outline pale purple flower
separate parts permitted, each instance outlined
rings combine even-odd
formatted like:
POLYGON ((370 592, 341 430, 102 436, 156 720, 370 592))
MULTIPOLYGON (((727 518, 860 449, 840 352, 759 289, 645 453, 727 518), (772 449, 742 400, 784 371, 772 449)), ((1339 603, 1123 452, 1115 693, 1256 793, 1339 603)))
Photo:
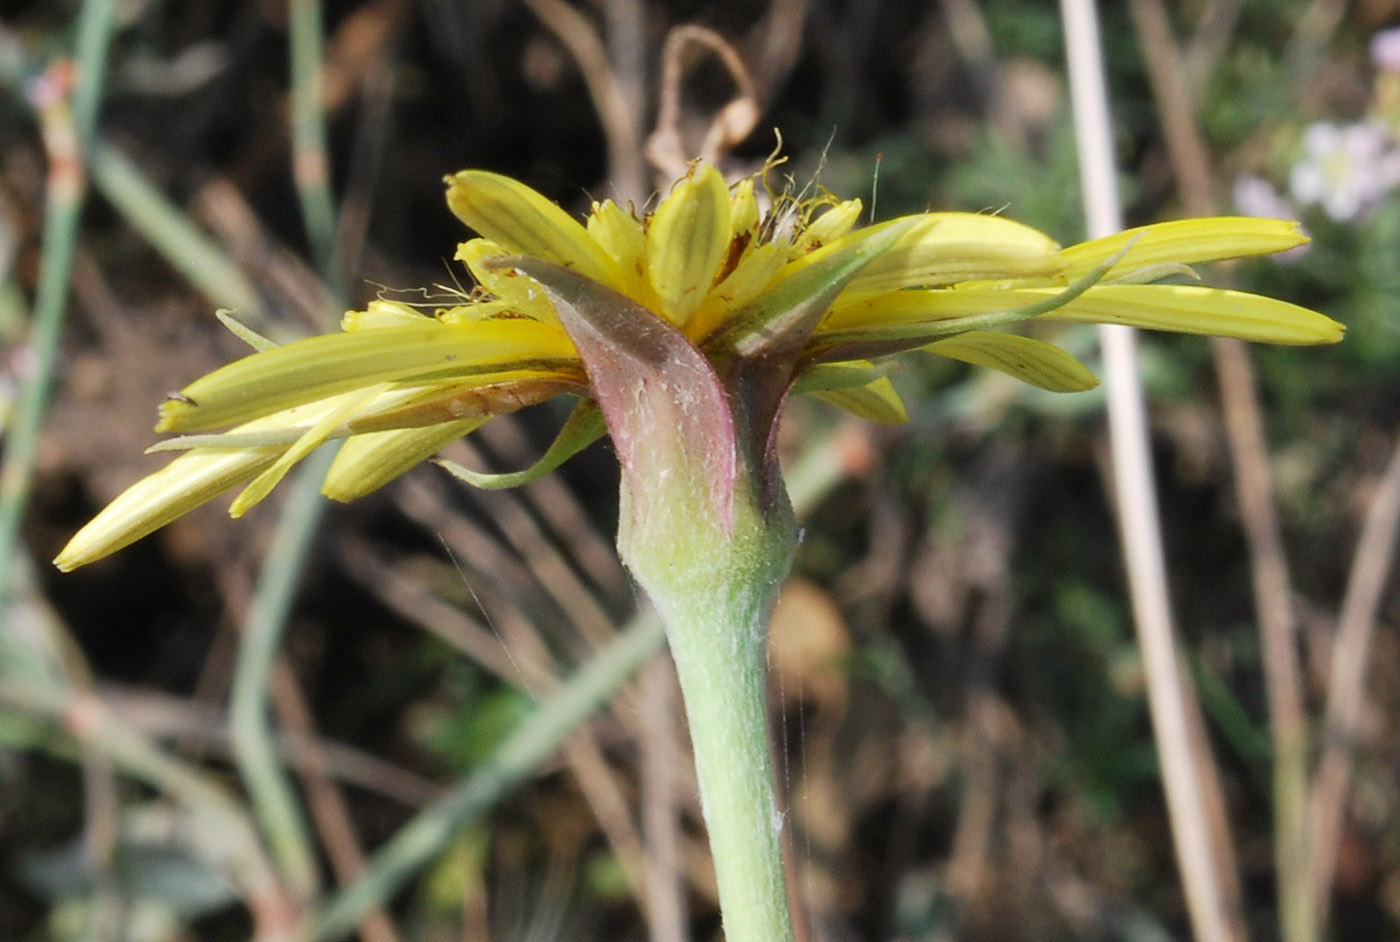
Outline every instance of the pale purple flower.
MULTIPOLYGON (((1259 176, 1246 174, 1236 178, 1232 187, 1232 202, 1236 210, 1244 215, 1258 218, 1291 220, 1297 218, 1298 211, 1275 187, 1271 182, 1259 176)), ((1304 244, 1277 254, 1273 260, 1284 263, 1294 261, 1308 251, 1309 245, 1304 244)))
POLYGON ((1349 221, 1368 210, 1390 190, 1400 184, 1400 150, 1383 125, 1375 122, 1364 122, 1341 126, 1326 122, 1314 122, 1304 131, 1303 142, 1304 157, 1293 167, 1290 177, 1291 195, 1302 205, 1320 204, 1329 217, 1339 222, 1349 221))
POLYGON ((12 409, 17 398, 18 386, 11 374, 7 371, 0 374, 0 439, 3 439, 5 432, 9 429, 12 409))
POLYGON ((4 375, 20 382, 28 381, 38 372, 39 360, 37 353, 32 346, 25 344, 12 349, 4 375))
POLYGON ((1379 69, 1393 73, 1400 74, 1400 26, 1378 32, 1372 37, 1369 50, 1372 63, 1379 69))
POLYGON ((1235 208, 1244 215, 1260 218, 1289 220, 1297 217, 1297 211, 1277 190, 1271 182, 1259 176, 1246 174, 1237 177, 1232 187, 1232 201, 1235 208))
POLYGON ((9 431, 14 407, 18 399, 20 386, 36 373, 38 368, 38 359, 32 347, 26 344, 16 347, 4 361, 0 361, 0 440, 9 431))

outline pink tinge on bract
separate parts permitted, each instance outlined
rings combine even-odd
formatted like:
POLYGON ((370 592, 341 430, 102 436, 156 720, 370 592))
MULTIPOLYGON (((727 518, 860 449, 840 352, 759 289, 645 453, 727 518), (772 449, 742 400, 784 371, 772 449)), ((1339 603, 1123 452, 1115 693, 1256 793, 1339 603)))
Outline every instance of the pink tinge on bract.
POLYGON ((710 511, 726 532, 731 530, 736 477, 735 427, 726 392, 709 361, 681 331, 631 299, 572 270, 529 256, 506 256, 490 261, 491 268, 514 268, 542 284, 588 372, 592 393, 602 411, 626 479, 634 521, 646 514, 657 493, 669 487, 706 487, 710 511))

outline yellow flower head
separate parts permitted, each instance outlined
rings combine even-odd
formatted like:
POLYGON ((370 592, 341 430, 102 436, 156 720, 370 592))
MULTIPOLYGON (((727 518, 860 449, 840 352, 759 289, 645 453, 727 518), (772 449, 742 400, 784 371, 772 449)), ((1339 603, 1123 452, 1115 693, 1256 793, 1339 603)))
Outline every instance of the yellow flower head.
POLYGON ((861 201, 776 194, 762 212, 760 176, 729 185, 714 167, 697 162, 644 219, 610 201, 594 204, 585 224, 513 178, 473 169, 447 177, 447 203, 478 236, 457 249, 477 286, 453 305, 430 313, 386 299, 345 316, 340 333, 275 346, 237 327, 257 351, 195 381, 162 404, 157 430, 182 436, 156 447, 186 449, 170 465, 130 487, 73 538, 54 563, 66 571, 110 554, 229 488, 243 484, 229 511, 238 516, 266 496, 293 465, 329 439, 344 439, 323 487, 327 496, 344 501, 369 493, 492 418, 567 392, 581 400, 541 463, 517 475, 460 474, 485 487, 515 484, 542 474, 609 430, 630 478, 641 464, 670 460, 650 432, 706 455, 700 472, 722 511, 737 461, 775 472, 769 449, 773 424, 788 392, 809 393, 876 422, 904 421, 904 404, 873 361, 914 348, 998 370, 1053 392, 1085 390, 1098 382, 1083 365, 1058 347, 1000 329, 1028 319, 1099 322, 1291 344, 1336 342, 1343 327, 1318 313, 1261 296, 1194 285, 1146 283, 1205 261, 1283 251, 1306 241, 1294 223, 1244 218, 1201 219, 1154 225, 1066 248, 1034 229, 992 214, 925 213, 859 228, 861 201), (660 409, 637 405, 656 393, 670 404, 660 409))

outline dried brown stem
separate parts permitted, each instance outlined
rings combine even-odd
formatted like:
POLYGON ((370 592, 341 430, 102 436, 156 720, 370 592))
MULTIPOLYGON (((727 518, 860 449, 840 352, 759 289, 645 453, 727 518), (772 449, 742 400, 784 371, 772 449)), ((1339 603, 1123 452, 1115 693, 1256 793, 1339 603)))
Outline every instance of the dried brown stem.
MULTIPOLYGON (((1307 783, 1306 722, 1289 571, 1273 497, 1273 488, 1252 363, 1247 348, 1239 340, 1217 339, 1213 344, 1224 421, 1235 472, 1235 487, 1251 561, 1256 613, 1259 620, 1271 733, 1275 748, 1273 786, 1275 832, 1274 852, 1284 938, 1299 940, 1316 938, 1319 922, 1307 892, 1308 849, 1305 810, 1307 783)), ((1165 10, 1160 0, 1133 0, 1132 7, 1162 121, 1173 170, 1188 212, 1205 216, 1214 211, 1209 152, 1196 124, 1190 77, 1181 64, 1165 10)))
MULTIPOLYGON (((158 739, 180 737, 226 756, 228 749, 228 723, 224 709, 189 699, 167 696, 147 690, 136 690, 103 683, 98 693, 124 721, 145 735, 158 739)), ((322 754, 326 772, 336 780, 415 808, 422 807, 440 796, 442 790, 438 785, 415 774, 338 743, 319 739, 314 746, 322 754)), ((291 730, 281 730, 278 739, 279 754, 294 769, 298 769, 308 746, 308 738, 291 730)))
POLYGON ((609 61, 608 49, 594 24, 564 0, 522 0, 525 4, 568 51, 579 67, 605 134, 613 188, 621 198, 633 198, 646 190, 640 144, 640 123, 609 61))
MULTIPOLYGON (((496 491, 483 490, 473 494, 501 530, 508 542, 543 589, 570 617, 585 638, 595 647, 605 646, 615 633, 614 622, 559 550, 553 544, 516 493, 508 490, 496 491)), ((465 438, 446 449, 443 455, 463 464, 480 467, 483 459, 480 452, 465 438)))
MULTIPOLYGON (((540 629, 520 602, 529 598, 528 583, 557 581, 570 583, 562 597, 559 586, 545 586, 569 616, 558 635, 563 640, 579 629, 580 618, 605 619, 595 600, 573 573, 566 560, 552 548, 513 492, 483 493, 493 515, 517 551, 529 556, 523 563, 460 514, 449 513, 441 494, 420 482, 409 481, 399 492, 404 512, 440 533, 444 540, 473 571, 462 576, 475 579, 478 572, 486 572, 512 586, 507 602, 483 584, 472 589, 499 633, 495 643, 503 653, 509 646, 510 681, 523 684, 537 697, 557 684, 551 652, 540 629)), ((595 738, 586 727, 564 747, 564 755, 602 831, 617 854, 630 885, 640 899, 647 895, 647 873, 652 866, 616 774, 606 761, 595 738)), ((654 903, 648 907, 648 919, 659 914, 654 903)))
POLYGON ((1368 509, 1358 543, 1340 613, 1338 630, 1332 654, 1327 703, 1323 723, 1322 751, 1309 800, 1311 862, 1310 887, 1315 906, 1320 910, 1325 906, 1336 867, 1345 802, 1350 786, 1372 640, 1383 589, 1393 573, 1400 520, 1400 445, 1397 445, 1368 509))
MULTIPOLYGON (((1114 488, 1138 634, 1147 678, 1148 705, 1156 738, 1173 839, 1186 902, 1197 938, 1214 942, 1244 937, 1239 904, 1239 889, 1218 771, 1206 740, 1192 683, 1182 666, 1171 613, 1142 390, 1136 370, 1136 342, 1134 333, 1103 325, 1099 330, 1108 376, 1114 488)), ((1094 5, 1088 0, 1062 0, 1066 23, 1077 130, 1090 235, 1104 235, 1123 226, 1114 184, 1114 166, 1094 5)))
POLYGON ((683 25, 671 29, 662 51, 661 100, 655 129, 647 141, 647 157, 667 180, 675 180, 685 173, 690 160, 699 157, 715 165, 730 148, 751 134, 763 109, 751 74, 735 48, 713 30, 695 25, 683 25), (698 145, 687 142, 685 130, 686 118, 683 105, 683 88, 686 76, 708 54, 716 58, 725 68, 735 85, 735 96, 710 118, 698 145))
MULTIPOLYGON (((328 763, 315 735, 313 716, 295 675, 283 655, 274 666, 271 692, 274 706, 284 729, 304 737, 307 745, 302 751, 298 770, 306 795, 307 806, 338 883, 345 886, 363 874, 365 857, 343 796, 330 777, 328 763)), ((384 908, 380 907, 369 912, 361 921, 360 934, 364 942, 397 942, 399 934, 384 908)))
MULTIPOLYGON (((602 535, 590 520, 581 504, 559 475, 548 475, 516 491, 538 514, 577 567, 599 590, 605 598, 631 597, 631 582, 620 562, 612 540, 602 535)), ((476 433, 508 467, 525 467, 537 456, 514 416, 503 416, 485 425, 476 433)))
POLYGON ((753 82, 759 102, 771 101, 779 86, 791 71, 796 62, 801 49, 802 34, 809 5, 808 0, 773 0, 756 30, 756 52, 753 57, 753 82))
POLYGON ((678 687, 670 660, 658 659, 646 668, 638 678, 646 708, 641 720, 639 741, 643 828, 650 862, 646 875, 648 915, 654 942, 683 942, 688 937, 686 904, 681 891, 679 797, 677 793, 677 769, 687 759, 676 744, 675 721, 679 707, 678 687))

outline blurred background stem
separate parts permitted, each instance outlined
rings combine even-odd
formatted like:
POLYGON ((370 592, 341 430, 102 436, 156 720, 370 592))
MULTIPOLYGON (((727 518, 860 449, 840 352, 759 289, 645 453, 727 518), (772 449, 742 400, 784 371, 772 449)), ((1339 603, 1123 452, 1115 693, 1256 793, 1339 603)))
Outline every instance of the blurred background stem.
MULTIPOLYGON (((1272 747, 1273 854, 1281 937, 1288 942, 1315 942, 1321 929, 1309 885, 1310 851, 1307 827, 1308 741, 1293 594, 1274 497, 1272 477, 1252 358, 1246 343, 1217 337, 1212 343, 1224 422, 1234 468, 1234 482, 1250 556, 1255 608, 1262 649, 1272 747)), ((1208 216, 1218 210, 1211 191, 1212 170, 1208 146, 1197 124, 1194 97, 1165 6, 1158 0, 1131 0, 1130 9, 1137 29, 1175 178, 1187 214, 1208 216)))
MULTIPOLYGON (((272 671, 327 502, 320 493, 320 484, 334 457, 334 449, 322 448, 296 470, 248 610, 234 673, 230 709, 234 753, 251 802, 283 874, 301 899, 313 899, 319 880, 314 846, 301 802, 277 753, 269 712, 272 671)), ((289 4, 292 120, 291 129, 293 173, 305 230, 330 309, 344 308, 339 280, 331 268, 334 255, 335 214, 329 179, 322 88, 324 53, 321 4, 316 0, 294 0, 289 4)))
POLYGON ((275 872, 242 805, 204 772, 175 759, 119 717, 94 694, 41 690, 0 680, 0 707, 58 725, 79 745, 104 755, 122 773, 144 783, 179 802, 202 830, 200 847, 206 851, 207 861, 239 887, 252 913, 261 938, 275 938, 294 924, 296 904, 282 892, 280 879, 275 872))
MULTIPOLYGON (((1192 730, 1199 722, 1189 677, 1182 669, 1173 627, 1141 379, 1139 375, 1134 330, 1117 324, 1098 327, 1104 352, 1114 489, 1136 625, 1147 678, 1147 693, 1178 864, 1195 937, 1203 942, 1244 939, 1236 875, 1226 862, 1232 858, 1223 822, 1212 823, 1217 772, 1203 738, 1192 730)), ((1061 0, 1088 237, 1100 237, 1122 229, 1100 34, 1094 0, 1061 0)))
POLYGON ((272 671, 302 572, 312 548, 324 501, 318 490, 332 453, 323 451, 309 459, 307 469, 298 473, 283 508, 245 620, 234 672, 230 706, 230 718, 233 753, 256 814, 280 868, 295 893, 303 900, 313 899, 319 880, 314 848, 300 801, 278 755, 269 717, 268 701, 272 671))
MULTIPOLYGON (((41 258, 28 341, 32 371, 21 386, 13 418, 6 430, 3 458, 0 462, 0 622, 6 618, 17 567, 22 565, 18 534, 29 500, 38 445, 53 386, 68 301, 74 250, 85 197, 84 150, 94 137, 118 6, 116 0, 85 0, 79 12, 71 76, 66 61, 55 62, 31 88, 48 156, 48 169, 41 258)), ((27 676, 37 679, 43 672, 10 632, 0 631, 0 665, 15 667, 25 663, 27 676)))
POLYGON ((331 286, 339 285, 344 275, 331 271, 336 227, 336 217, 327 148, 323 74, 325 49, 322 5, 320 0, 291 0, 288 4, 291 76, 291 117, 293 174, 303 222, 315 268, 331 286))
POLYGON ((251 281, 218 244, 191 222, 185 212, 156 187, 135 163, 109 142, 99 139, 91 149, 89 167, 94 187, 171 265, 173 270, 213 303, 255 323, 264 316, 259 295, 251 281))

